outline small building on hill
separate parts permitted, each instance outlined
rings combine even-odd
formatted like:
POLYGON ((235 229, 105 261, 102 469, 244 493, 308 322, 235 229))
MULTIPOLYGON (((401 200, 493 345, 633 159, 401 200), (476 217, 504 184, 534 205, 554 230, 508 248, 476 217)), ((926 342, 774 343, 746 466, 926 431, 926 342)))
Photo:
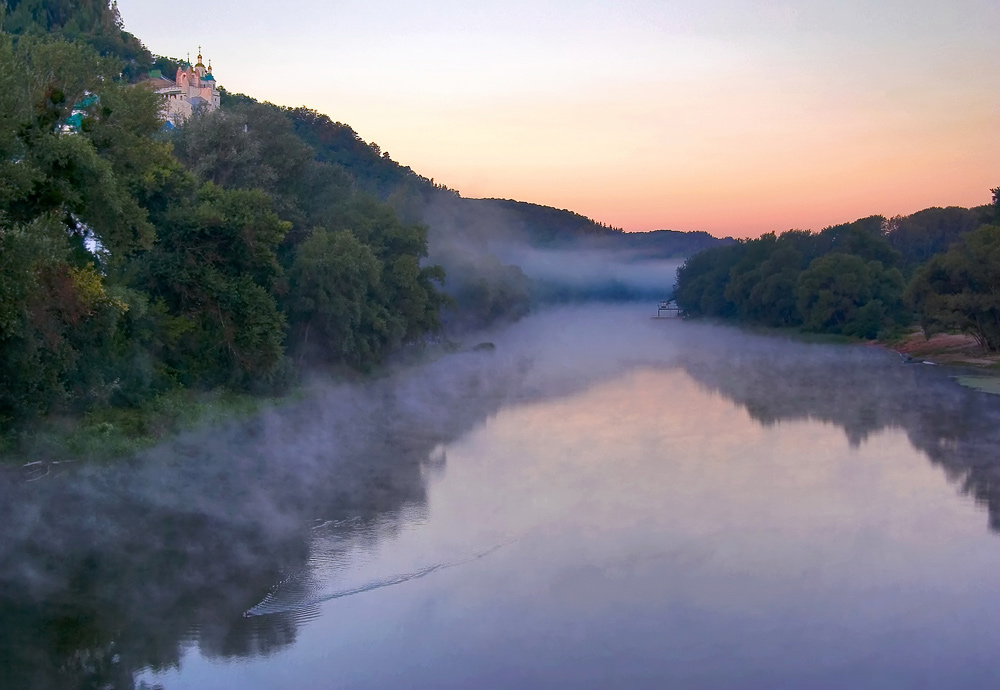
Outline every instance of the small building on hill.
POLYGON ((164 97, 163 115, 169 124, 185 120, 197 110, 212 111, 220 107, 220 94, 212 72, 211 61, 204 65, 200 47, 196 63, 192 66, 189 61, 182 64, 177 70, 174 80, 167 78, 158 70, 151 71, 146 83, 153 90, 164 97))

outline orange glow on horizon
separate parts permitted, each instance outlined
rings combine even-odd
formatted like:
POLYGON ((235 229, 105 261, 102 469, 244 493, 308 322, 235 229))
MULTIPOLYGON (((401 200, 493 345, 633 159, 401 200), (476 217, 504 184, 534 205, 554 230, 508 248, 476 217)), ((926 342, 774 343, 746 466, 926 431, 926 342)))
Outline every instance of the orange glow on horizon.
POLYGON ((792 228, 814 229, 871 215, 907 214, 931 206, 974 206, 990 202, 990 189, 1000 185, 1000 17, 995 0, 912 1, 903 12, 897 3, 864 1, 682 0, 667 4, 647 0, 578 4, 566 0, 514 1, 496 6, 434 0, 418 7, 392 0, 337 6, 305 0, 287 4, 276 15, 263 0, 244 0, 240 14, 192 0, 178 0, 170 17, 136 0, 118 0, 127 27, 159 54, 183 54, 191 30, 177 17, 204 16, 211 31, 217 78, 226 89, 290 107, 304 104, 347 124, 402 164, 469 197, 509 198, 568 209, 625 230, 673 229, 743 237, 792 228), (268 51, 246 36, 267 36, 268 51))

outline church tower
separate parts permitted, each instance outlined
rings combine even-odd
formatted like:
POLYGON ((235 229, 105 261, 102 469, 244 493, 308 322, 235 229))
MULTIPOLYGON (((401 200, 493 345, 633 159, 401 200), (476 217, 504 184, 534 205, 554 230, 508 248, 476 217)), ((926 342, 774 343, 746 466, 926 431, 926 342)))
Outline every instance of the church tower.
POLYGON ((212 73, 211 60, 206 68, 200 45, 196 62, 192 67, 190 57, 178 68, 173 81, 163 76, 157 71, 151 72, 146 83, 164 98, 163 114, 169 125, 188 119, 195 111, 207 112, 214 111, 220 106, 221 96, 212 73))

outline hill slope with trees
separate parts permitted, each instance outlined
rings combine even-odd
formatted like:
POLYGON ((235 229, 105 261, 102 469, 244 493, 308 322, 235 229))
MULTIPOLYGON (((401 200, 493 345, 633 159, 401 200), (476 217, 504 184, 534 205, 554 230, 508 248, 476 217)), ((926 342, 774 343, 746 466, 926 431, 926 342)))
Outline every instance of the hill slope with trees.
POLYGON ((0 430, 51 413, 77 415, 104 409, 140 409, 175 391, 223 389, 258 393, 283 390, 305 368, 368 369, 406 342, 419 342, 442 327, 442 315, 453 327, 475 327, 524 314, 533 302, 532 282, 518 266, 499 260, 495 244, 516 241, 535 247, 651 250, 672 258, 717 241, 707 236, 662 232, 642 240, 569 211, 509 200, 468 199, 392 160, 377 144, 364 142, 351 127, 307 108, 284 108, 224 92, 220 111, 198 114, 169 132, 162 127, 159 97, 140 84, 152 68, 171 73, 179 61, 151 54, 125 27, 115 4, 102 0, 5 0, 0 13, 0 430))
POLYGON ((1000 258, 996 225, 1000 223, 1000 188, 993 190, 993 205, 974 208, 929 208, 905 217, 887 219, 879 215, 815 232, 791 231, 778 235, 773 233, 695 254, 679 269, 676 300, 686 315, 722 318, 775 327, 797 327, 810 331, 870 338, 888 335, 918 319, 928 335, 951 328, 975 335, 990 351, 1000 347, 1000 258))
POLYGON ((400 344, 439 327, 441 269, 421 263, 427 252, 426 228, 401 221, 390 206, 360 191, 341 167, 319 161, 281 112, 270 106, 255 106, 193 119, 170 139, 163 134, 158 95, 120 80, 121 60, 102 56, 89 44, 44 36, 0 34, 0 370, 0 425, 55 411, 82 412, 96 407, 137 405, 180 386, 195 389, 278 390, 292 378, 297 363, 368 367, 400 344), (80 128, 65 125, 73 111, 81 113, 80 128))

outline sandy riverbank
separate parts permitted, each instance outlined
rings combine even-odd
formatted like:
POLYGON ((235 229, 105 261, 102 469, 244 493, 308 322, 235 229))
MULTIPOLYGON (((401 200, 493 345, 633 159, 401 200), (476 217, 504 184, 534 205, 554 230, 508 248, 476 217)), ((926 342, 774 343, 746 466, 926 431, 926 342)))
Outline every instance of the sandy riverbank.
POLYGON ((987 353, 979 343, 971 336, 963 334, 937 334, 928 339, 924 335, 922 330, 916 330, 901 338, 888 341, 878 341, 877 345, 891 349, 905 356, 938 364, 980 368, 1000 367, 1000 353, 987 353))
POLYGON ((983 370, 981 374, 974 371, 953 377, 959 384, 983 392, 1000 395, 1000 353, 987 353, 973 337, 961 334, 939 334, 927 339, 921 330, 917 330, 899 339, 892 341, 878 341, 876 345, 894 350, 910 361, 930 363, 972 369, 983 370))

